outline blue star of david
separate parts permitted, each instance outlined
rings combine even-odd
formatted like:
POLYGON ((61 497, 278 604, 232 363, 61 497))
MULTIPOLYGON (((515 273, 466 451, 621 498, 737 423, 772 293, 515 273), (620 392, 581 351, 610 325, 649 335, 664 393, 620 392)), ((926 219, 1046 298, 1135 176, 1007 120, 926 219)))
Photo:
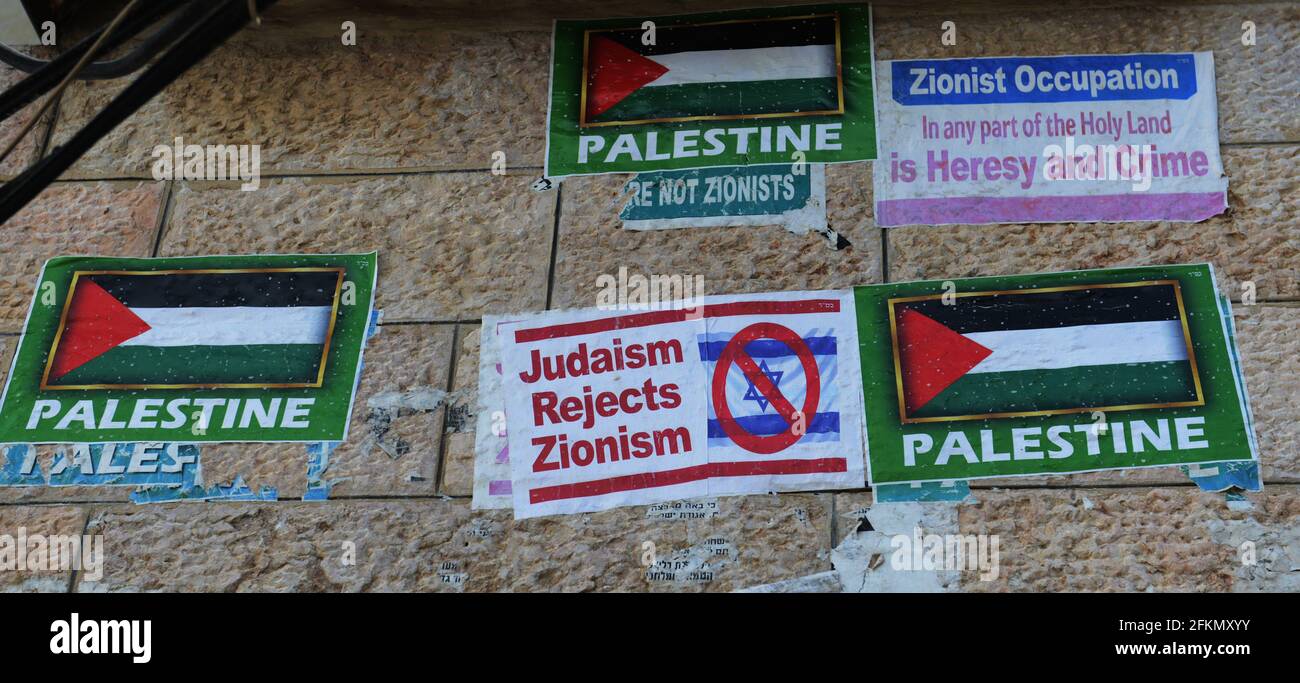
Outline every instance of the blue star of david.
MULTIPOLYGON (((741 400, 752 400, 757 402, 762 412, 766 412, 769 402, 762 392, 757 390, 753 381, 747 379, 748 387, 741 400)), ((759 368, 762 373, 770 380, 774 386, 779 386, 779 383, 784 373, 783 371, 773 371, 768 368, 765 361, 761 361, 759 368)))

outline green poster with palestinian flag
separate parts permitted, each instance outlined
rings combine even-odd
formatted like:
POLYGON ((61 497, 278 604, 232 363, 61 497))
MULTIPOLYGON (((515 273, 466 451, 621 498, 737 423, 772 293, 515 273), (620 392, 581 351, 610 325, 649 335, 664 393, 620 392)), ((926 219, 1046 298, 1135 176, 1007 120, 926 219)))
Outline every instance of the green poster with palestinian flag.
POLYGON ((370 321, 377 262, 374 255, 298 255, 155 258, 56 257, 45 264, 0 405, 0 443, 339 441, 345 438, 364 342, 370 321))
POLYGON ((864 3, 784 7, 658 17, 634 17, 594 21, 560 20, 554 24, 546 177, 619 172, 635 172, 804 161, 834 163, 876 158, 870 7, 864 3))
POLYGON ((1228 326, 1232 315, 1216 292, 1212 268, 1207 265, 1181 265, 876 285, 856 288, 872 482, 890 483, 1058 473, 1256 459, 1255 442, 1228 326))

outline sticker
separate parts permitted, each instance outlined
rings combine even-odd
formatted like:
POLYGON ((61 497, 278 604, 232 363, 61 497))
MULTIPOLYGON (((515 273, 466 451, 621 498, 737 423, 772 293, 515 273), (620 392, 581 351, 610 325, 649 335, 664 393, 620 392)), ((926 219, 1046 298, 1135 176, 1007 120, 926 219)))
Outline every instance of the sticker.
POLYGON ((860 398, 852 298, 847 292, 826 291, 755 295, 705 297, 702 307, 625 313, 596 310, 556 312, 501 326, 503 385, 515 516, 521 518, 721 495, 859 487, 863 484, 860 398))
POLYGON ((787 164, 643 173, 630 180, 624 190, 629 197, 620 215, 625 228, 634 230, 667 229, 687 227, 782 226, 798 235, 810 231, 825 232, 827 228, 825 196, 824 166, 820 164, 787 164))
POLYGON ((1257 459, 1231 344, 1223 320, 1210 266, 1183 265, 874 285, 856 289, 864 391, 872 483, 890 483, 1090 471, 1257 459))
POLYGON ((876 159, 870 7, 864 4, 835 4, 741 10, 674 16, 556 21, 554 29, 545 177, 793 162, 799 154, 805 162, 832 163, 876 159))
POLYGON ((339 441, 345 439, 371 306, 376 272, 376 254, 360 255, 237 256, 142 259, 61 256, 46 262, 0 405, 0 442, 30 443, 339 441))
POLYGON ((480 361, 477 389, 477 412, 475 432, 475 461, 472 509, 510 509, 513 503, 504 395, 502 391, 502 369, 500 361, 500 330, 503 322, 521 320, 531 315, 498 316, 489 314, 482 317, 479 357, 480 361))
POLYGON ((1225 211, 1227 182, 1220 159, 1213 54, 1199 53, 907 60, 882 62, 878 76, 882 158, 873 175, 877 223, 883 226, 1057 222, 1200 221, 1225 211))

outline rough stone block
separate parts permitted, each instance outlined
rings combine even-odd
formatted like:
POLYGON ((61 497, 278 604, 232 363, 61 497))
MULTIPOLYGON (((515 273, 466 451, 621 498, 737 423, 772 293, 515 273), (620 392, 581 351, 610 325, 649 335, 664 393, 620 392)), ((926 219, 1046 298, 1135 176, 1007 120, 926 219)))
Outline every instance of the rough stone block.
MULTIPOLYGON (((449 325, 382 325, 378 334, 367 342, 361 381, 353 406, 348 438, 330 454, 330 464, 323 479, 334 482, 330 497, 433 495, 440 450, 440 426, 443 420, 452 331, 449 325)), ((240 475, 254 491, 263 486, 275 486, 281 499, 301 498, 306 490, 307 446, 303 444, 218 444, 202 446, 205 484, 228 484, 240 475)))
POLYGON ((159 252, 164 256, 224 253, 332 253, 379 250, 379 281, 376 294, 377 308, 385 310, 385 322, 473 320, 486 311, 543 309, 555 194, 530 192, 528 177, 518 175, 498 176, 476 172, 363 178, 297 178, 268 181, 260 190, 244 192, 229 184, 187 183, 178 185, 159 252))
POLYGON ((1250 510, 1230 509, 1223 495, 1202 492, 1192 488, 979 491, 976 503, 960 506, 961 534, 996 534, 999 538, 1000 572, 996 581, 981 582, 974 572, 962 572, 963 591, 1185 591, 1206 592, 1270 590, 1285 591, 1300 587, 1293 568, 1300 559, 1300 538, 1296 531, 1300 516, 1300 499, 1294 486, 1277 486, 1249 496, 1250 510), (1242 563, 1245 541, 1254 543, 1255 565, 1242 563))
MULTIPOLYGON (((549 32, 469 32, 440 30, 404 40, 367 34, 366 22, 360 18, 358 45, 343 46, 336 33, 328 38, 292 41, 244 40, 222 47, 159 94, 92 148, 70 172, 70 177, 152 177, 153 149, 182 137, 186 144, 260 144, 262 173, 315 172, 427 168, 488 169, 494 151, 503 151, 510 167, 542 165, 548 84, 549 32)), ((125 82, 77 82, 67 92, 54 138, 64 142, 126 86, 125 82)))
POLYGON ((471 496, 473 492, 473 483, 477 410, 477 384, 479 365, 479 346, 481 338, 481 325, 462 325, 458 327, 455 367, 445 429, 446 436, 442 467, 442 478, 438 493, 449 496, 471 496))
MULTIPOLYGON (((27 553, 39 552, 39 545, 32 536, 41 536, 45 545, 45 558, 49 557, 50 537, 56 535, 81 536, 86 523, 86 509, 79 507, 65 506, 32 506, 24 507, 0 506, 0 535, 9 536, 8 543, 18 544, 20 534, 26 537, 27 553)), ((67 592, 72 572, 71 568, 65 570, 54 568, 47 562, 37 570, 26 568, 0 572, 0 592, 67 592)), ((28 562, 39 561, 29 555, 28 562)), ((16 553, 10 561, 17 561, 16 553)))
POLYGON ((502 562, 507 589, 521 591, 726 591, 755 586, 829 570, 829 496, 821 493, 717 498, 715 517, 706 500, 703 519, 658 519, 659 515, 679 513, 643 507, 623 508, 589 515, 548 517, 514 522, 502 562), (649 572, 641 563, 651 542, 658 565, 649 572))
POLYGON ((595 307, 599 290, 595 281, 601 274, 619 278, 620 268, 627 268, 627 274, 702 276, 706 295, 847 287, 880 281, 880 236, 872 217, 867 164, 828 165, 826 173, 828 216, 831 226, 852 244, 839 251, 832 250, 824 237, 813 233, 797 236, 779 227, 693 228, 647 231, 623 230, 618 215, 626 199, 622 192, 627 175, 580 177, 567 180, 563 185, 553 307, 595 307))
POLYGON ((465 582, 442 577, 466 572, 440 569, 444 562, 482 572, 484 580, 492 580, 502 529, 501 515, 470 516, 467 504, 436 500, 412 502, 342 501, 328 504, 300 503, 173 505, 141 507, 117 506, 97 509, 92 516, 89 533, 104 533, 107 558, 106 578, 97 586, 79 585, 77 590, 237 592, 248 591, 359 592, 461 590, 465 582))
POLYGON ((1239 350, 1241 354, 1247 392, 1253 411, 1260 452, 1262 473, 1266 481, 1300 482, 1300 425, 1297 421, 1297 407, 1300 403, 1300 339, 1296 334, 1300 327, 1300 307, 1293 305, 1234 306, 1239 350))
POLYGON ((88 530, 105 536, 106 576, 93 590, 122 591, 419 591, 452 590, 491 591, 730 590, 829 570, 826 495, 783 495, 717 499, 716 516, 686 520, 657 518, 658 513, 641 506, 592 514, 514 522, 507 511, 470 512, 468 501, 340 501, 326 505, 304 503, 117 506, 98 508, 92 515, 88 530), (642 560, 646 542, 653 543, 657 561, 678 562, 713 574, 692 579, 649 581, 642 560), (355 565, 344 562, 349 543, 355 544, 355 565))

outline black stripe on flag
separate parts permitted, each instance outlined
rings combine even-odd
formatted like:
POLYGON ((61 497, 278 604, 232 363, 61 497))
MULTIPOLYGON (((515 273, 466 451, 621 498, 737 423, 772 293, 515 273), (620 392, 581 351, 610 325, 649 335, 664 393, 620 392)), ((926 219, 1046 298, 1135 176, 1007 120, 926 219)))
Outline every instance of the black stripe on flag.
POLYGON ((228 307, 237 306, 260 307, 332 306, 339 278, 338 268, 306 271, 254 271, 218 273, 110 274, 98 274, 86 276, 128 307, 135 308, 228 307))
POLYGON ((661 26, 656 29, 656 45, 642 45, 643 32, 640 28, 598 32, 601 36, 609 38, 640 54, 648 56, 686 52, 834 44, 836 39, 836 16, 763 20, 679 26, 661 26))
POLYGON ((1103 287, 1039 293, 1006 293, 956 297, 954 305, 946 305, 938 298, 900 304, 925 315, 959 333, 1123 323, 1181 319, 1174 286, 1168 283, 1125 287, 1103 287))

